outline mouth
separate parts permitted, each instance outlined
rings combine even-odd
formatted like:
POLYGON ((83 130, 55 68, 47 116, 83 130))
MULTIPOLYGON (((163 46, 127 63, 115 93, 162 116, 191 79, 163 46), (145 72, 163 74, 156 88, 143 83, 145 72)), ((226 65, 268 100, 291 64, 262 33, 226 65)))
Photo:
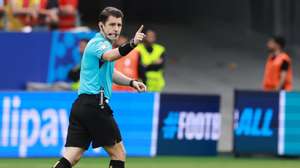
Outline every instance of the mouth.
POLYGON ((109 33, 108 35, 112 37, 118 38, 117 37, 120 35, 118 33, 109 33))

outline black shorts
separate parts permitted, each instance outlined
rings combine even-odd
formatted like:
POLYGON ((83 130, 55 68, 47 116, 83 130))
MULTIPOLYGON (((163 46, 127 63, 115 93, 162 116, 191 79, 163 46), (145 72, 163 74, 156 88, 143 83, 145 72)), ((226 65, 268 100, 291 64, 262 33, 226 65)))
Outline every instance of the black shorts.
POLYGON ((69 124, 66 143, 64 147, 78 147, 88 149, 91 142, 93 148, 107 146, 112 146, 122 141, 120 131, 116 122, 113 116, 113 112, 107 103, 104 103, 102 109, 99 103, 99 96, 95 95, 81 94, 75 101, 72 106, 71 113, 69 119, 69 124))

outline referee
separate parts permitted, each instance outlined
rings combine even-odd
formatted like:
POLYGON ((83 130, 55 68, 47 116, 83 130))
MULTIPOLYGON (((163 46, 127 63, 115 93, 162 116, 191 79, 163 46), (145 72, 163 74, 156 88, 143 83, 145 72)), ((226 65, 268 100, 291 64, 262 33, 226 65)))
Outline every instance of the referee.
POLYGON ((55 164, 52 168, 70 168, 76 164, 92 142, 92 148, 103 147, 109 155, 111 159, 109 167, 112 168, 125 168, 125 151, 119 128, 113 116, 113 112, 108 103, 111 96, 113 82, 119 85, 130 86, 134 88, 139 92, 143 92, 146 90, 146 86, 141 82, 127 77, 114 69, 114 61, 126 55, 135 48, 137 44, 141 43, 145 35, 142 31, 143 29, 143 24, 136 33, 134 38, 128 43, 123 45, 118 48, 112 49, 112 43, 119 37, 122 27, 123 12, 113 7, 107 7, 100 13, 98 25, 100 30, 88 43, 83 55, 81 64, 79 95, 72 106, 69 122, 68 132, 65 147, 65 151, 62 158, 58 161, 55 164))

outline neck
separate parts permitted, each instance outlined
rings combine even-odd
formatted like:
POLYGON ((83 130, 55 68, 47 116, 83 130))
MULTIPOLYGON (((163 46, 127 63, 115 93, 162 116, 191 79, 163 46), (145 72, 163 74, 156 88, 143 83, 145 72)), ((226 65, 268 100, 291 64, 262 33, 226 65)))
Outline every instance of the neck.
POLYGON ((145 42, 145 46, 147 47, 151 47, 152 45, 152 44, 145 42))
POLYGON ((281 50, 277 50, 273 52, 273 55, 276 56, 282 53, 284 51, 281 50))

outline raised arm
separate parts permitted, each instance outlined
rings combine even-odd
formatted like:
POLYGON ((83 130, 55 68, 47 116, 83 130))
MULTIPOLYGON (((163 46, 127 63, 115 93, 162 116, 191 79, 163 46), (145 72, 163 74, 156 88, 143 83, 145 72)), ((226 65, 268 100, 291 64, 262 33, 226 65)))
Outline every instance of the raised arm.
POLYGON ((110 50, 103 54, 102 59, 106 61, 114 61, 121 58, 122 57, 128 55, 129 52, 133 50, 136 46, 138 44, 142 42, 146 34, 142 33, 143 28, 143 24, 138 30, 135 35, 135 37, 127 43, 117 48, 110 50))

